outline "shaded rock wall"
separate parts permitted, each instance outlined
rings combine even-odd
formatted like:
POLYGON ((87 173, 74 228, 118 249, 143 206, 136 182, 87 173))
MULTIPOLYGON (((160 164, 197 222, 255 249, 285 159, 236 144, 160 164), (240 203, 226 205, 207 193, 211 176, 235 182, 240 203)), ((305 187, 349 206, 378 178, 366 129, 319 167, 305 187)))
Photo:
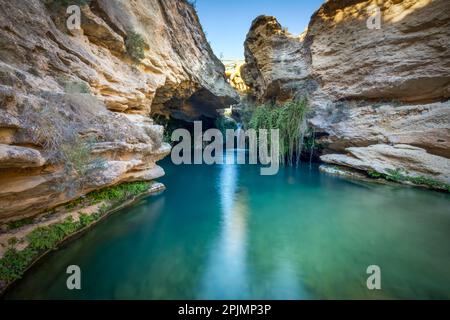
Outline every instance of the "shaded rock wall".
POLYGON ((215 116, 215 108, 227 107, 238 96, 225 80, 223 66, 211 51, 193 8, 184 1, 172 0, 142 0, 130 1, 108 0, 92 0, 89 5, 81 7, 81 30, 70 31, 66 29, 67 9, 55 0, 0 0, 0 185, 0 220, 14 220, 27 217, 75 198, 93 190, 127 181, 154 180, 165 173, 156 163, 170 152, 170 147, 162 142, 163 128, 154 124, 149 115, 153 113, 171 114, 190 121, 204 115, 215 116), (132 33, 140 34, 145 42, 144 58, 139 62, 132 61, 126 45, 132 33))

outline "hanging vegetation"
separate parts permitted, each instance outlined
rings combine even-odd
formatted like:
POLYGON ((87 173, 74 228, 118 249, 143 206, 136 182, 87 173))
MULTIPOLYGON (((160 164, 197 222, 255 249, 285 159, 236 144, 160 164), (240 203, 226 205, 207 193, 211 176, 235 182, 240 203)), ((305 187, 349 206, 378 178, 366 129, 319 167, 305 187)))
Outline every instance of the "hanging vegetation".
POLYGON ((280 106, 274 105, 264 105, 257 107, 253 113, 247 126, 255 130, 264 129, 279 129, 280 141, 280 162, 292 165, 297 165, 300 161, 300 157, 303 147, 304 134, 307 129, 306 117, 308 110, 306 98, 301 100, 288 102, 280 106))
POLYGON ((134 62, 134 63, 139 64, 145 57, 145 49, 147 45, 143 37, 143 36, 136 32, 131 30, 132 31, 128 31, 128 33, 126 41, 125 40, 126 45, 127 53, 129 56, 134 62))

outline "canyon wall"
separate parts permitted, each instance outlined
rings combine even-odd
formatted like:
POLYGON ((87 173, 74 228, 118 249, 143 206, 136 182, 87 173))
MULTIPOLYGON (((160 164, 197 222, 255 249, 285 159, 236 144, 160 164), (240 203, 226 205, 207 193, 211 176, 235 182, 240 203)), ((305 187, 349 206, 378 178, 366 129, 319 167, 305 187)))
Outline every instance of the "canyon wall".
POLYGON ((450 2, 443 0, 409 0, 371 1, 351 0, 339 1, 329 0, 312 17, 307 31, 297 37, 290 34, 273 17, 261 16, 254 21, 245 42, 246 64, 243 69, 243 78, 259 102, 275 101, 280 102, 306 96, 311 109, 309 123, 315 132, 317 142, 324 150, 323 161, 355 168, 361 170, 388 174, 394 171, 417 177, 424 177, 450 185, 450 2), (376 4, 381 10, 381 29, 369 28, 366 20, 375 14, 376 4))
POLYGON ((227 107, 239 98, 224 77, 224 66, 214 55, 205 37, 194 9, 186 1, 172 0, 139 0, 131 1, 111 0, 73 1, 81 7, 81 29, 68 30, 65 23, 68 18, 66 0, 0 0, 0 221, 16 220, 31 216, 100 188, 124 182, 153 180, 163 175, 164 171, 155 163, 170 152, 170 146, 162 141, 163 128, 153 123, 150 115, 159 114, 189 121, 205 116, 215 117, 217 108, 227 107), (139 49, 144 54, 139 58, 139 49))

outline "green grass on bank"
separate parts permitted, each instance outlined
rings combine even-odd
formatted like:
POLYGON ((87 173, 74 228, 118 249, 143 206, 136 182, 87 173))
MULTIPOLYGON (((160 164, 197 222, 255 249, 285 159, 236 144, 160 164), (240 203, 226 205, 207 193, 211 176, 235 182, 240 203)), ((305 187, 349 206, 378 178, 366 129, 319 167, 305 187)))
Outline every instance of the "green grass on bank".
POLYGON ((430 188, 435 189, 445 190, 450 192, 450 185, 427 177, 421 176, 410 176, 407 172, 400 169, 394 170, 387 170, 387 174, 381 173, 373 170, 369 170, 368 173, 369 177, 377 179, 382 178, 386 180, 401 183, 409 182, 417 185, 426 186, 430 188))
MULTIPOLYGON (((37 228, 28 234, 26 238, 28 245, 24 250, 18 251, 13 247, 17 241, 10 243, 11 247, 7 249, 2 259, 0 259, 0 281, 8 283, 21 278, 28 267, 38 256, 49 250, 55 249, 61 242, 69 236, 97 221, 116 205, 141 194, 149 190, 153 183, 151 182, 135 182, 131 183, 126 183, 96 191, 90 193, 84 198, 77 199, 73 202, 66 205, 66 209, 72 210, 81 206, 88 206, 100 203, 104 201, 109 205, 103 204, 96 213, 90 215, 80 212, 79 221, 74 221, 71 216, 61 222, 46 226, 37 228)), ((25 226, 24 220, 11 226, 25 226)), ((32 223, 34 219, 28 219, 26 222, 32 223)))
POLYGON ((103 189, 89 193, 86 197, 92 204, 107 200, 107 201, 116 200, 120 201, 125 200, 130 197, 138 195, 144 192, 149 189, 152 184, 151 182, 135 182, 131 183, 126 183, 108 188, 103 189))
POLYGON ((32 218, 25 218, 23 219, 11 222, 7 224, 8 230, 12 230, 17 229, 29 224, 33 223, 34 219, 32 218))

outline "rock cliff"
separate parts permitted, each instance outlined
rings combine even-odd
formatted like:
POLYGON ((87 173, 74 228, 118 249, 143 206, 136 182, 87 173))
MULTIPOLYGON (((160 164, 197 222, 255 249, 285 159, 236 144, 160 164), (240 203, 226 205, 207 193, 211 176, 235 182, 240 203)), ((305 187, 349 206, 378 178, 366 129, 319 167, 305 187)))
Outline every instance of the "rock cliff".
POLYGON ((312 17, 307 32, 296 38, 284 30, 274 17, 261 16, 254 21, 245 42, 246 56, 246 65, 243 69, 243 77, 255 97, 261 102, 271 100, 280 102, 300 96, 307 96, 311 107, 310 126, 314 129, 318 143, 324 148, 323 161, 355 168, 365 171, 374 170, 383 173, 388 169, 405 169, 411 176, 437 180, 450 185, 448 161, 450 152, 450 2, 443 0, 404 0, 372 1, 350 0, 340 1, 330 0, 323 4, 312 17), (376 12, 377 4, 380 9, 381 19, 381 29, 369 28, 366 21, 376 12))
POLYGON ((278 22, 275 17, 260 16, 253 21, 244 45, 246 63, 242 69, 242 77, 246 83, 251 89, 256 98, 260 101, 275 100, 279 102, 283 102, 293 98, 298 91, 314 85, 308 70, 308 65, 305 58, 306 54, 302 36, 296 37, 288 33, 278 22))
POLYGON ((225 67, 226 69, 225 74, 231 86, 241 94, 245 94, 247 92, 248 88, 242 78, 241 71, 245 63, 244 61, 237 60, 235 61, 225 63, 225 67))
POLYGON ((97 189, 123 182, 156 179, 165 173, 156 163, 169 153, 170 147, 162 142, 163 128, 154 124, 149 115, 157 113, 190 120, 203 116, 215 116, 217 108, 226 107, 238 98, 224 77, 224 67, 214 55, 205 37, 194 9, 186 1, 172 0, 146 0, 125 1, 115 0, 78 0, 81 11, 81 29, 67 30, 67 2, 62 0, 0 0, 0 185, 0 221, 15 220, 31 216, 97 189))

